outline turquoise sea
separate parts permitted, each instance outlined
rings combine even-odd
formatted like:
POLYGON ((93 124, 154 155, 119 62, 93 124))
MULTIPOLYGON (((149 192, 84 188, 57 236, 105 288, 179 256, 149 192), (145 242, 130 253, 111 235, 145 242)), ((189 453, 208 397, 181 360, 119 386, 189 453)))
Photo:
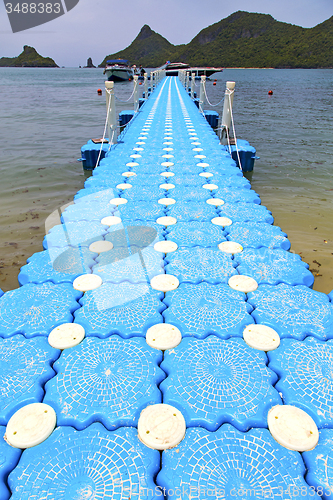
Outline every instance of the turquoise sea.
MULTIPOLYGON (((333 70, 293 70, 225 69, 223 73, 216 75, 217 81, 213 86, 213 80, 207 82, 207 94, 211 104, 216 105, 223 96, 226 79, 235 81, 234 115, 237 138, 248 139, 260 157, 250 178, 264 205, 273 212, 275 223, 287 233, 292 245, 292 251, 299 253, 315 275, 314 289, 327 293, 333 289, 333 131, 332 120, 333 98, 333 70), (273 90, 273 96, 268 95, 268 90, 273 90)), ((87 175, 78 161, 81 147, 89 138, 102 137, 106 115, 103 71, 99 69, 74 69, 0 68, 0 113, 1 135, 0 162, 1 183, 0 256, 0 286, 4 291, 18 287, 17 276, 20 268, 33 253, 41 251, 46 219, 55 210, 72 201, 75 193, 82 188, 87 175), (97 88, 103 89, 103 96, 97 96, 97 88)), ((134 107, 123 102, 131 95, 133 82, 116 83, 117 111, 134 107)), ((221 114, 222 104, 212 107, 206 104, 204 109, 214 109, 221 114)))

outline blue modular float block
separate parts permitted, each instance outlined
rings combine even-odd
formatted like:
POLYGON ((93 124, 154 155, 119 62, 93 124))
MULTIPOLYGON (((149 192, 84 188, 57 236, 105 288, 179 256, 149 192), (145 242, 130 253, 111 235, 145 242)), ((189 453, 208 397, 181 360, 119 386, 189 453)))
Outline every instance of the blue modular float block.
POLYGON ((78 191, 74 198, 74 204, 83 203, 87 201, 92 202, 96 202, 107 203, 116 196, 116 190, 112 189, 87 188, 85 188, 78 191))
POLYGON ((103 159, 107 153, 109 149, 109 143, 100 144, 102 143, 95 143, 90 139, 81 149, 81 156, 83 168, 89 170, 95 168, 98 159, 103 159), (101 154, 99 153, 102 145, 102 149, 101 154))
POLYGON ((204 202, 213 197, 208 190, 202 189, 202 187, 195 187, 191 186, 185 187, 177 186, 173 189, 168 191, 168 197, 175 199, 177 203, 190 201, 188 202, 204 202))
POLYGON ((222 340, 214 336, 210 336, 204 340, 184 338, 177 348, 165 352, 165 357, 161 366, 168 376, 159 387, 163 393, 163 402, 177 407, 182 413, 186 421, 187 427, 202 427, 214 432, 223 423, 228 422, 244 432, 251 427, 267 427, 267 415, 270 408, 275 405, 282 404, 281 398, 273 386, 277 379, 277 375, 266 367, 267 358, 264 352, 251 349, 241 338, 231 338, 227 340, 222 340))
POLYGON ((123 281, 128 281, 132 283, 149 282, 154 276, 164 273, 164 267, 162 254, 157 252, 151 247, 141 249, 137 248, 131 247, 131 255, 127 248, 114 249, 104 253, 99 257, 98 262, 93 268, 93 273, 101 276, 103 282, 119 283, 123 281), (116 251, 117 256, 116 261, 113 257, 116 251))
POLYGON ((239 274, 249 276, 256 280, 259 283, 273 284, 284 283, 294 285, 305 285, 309 287, 313 285, 314 279, 313 275, 308 269, 309 265, 302 261, 300 256, 296 254, 288 252, 282 249, 271 249, 263 247, 257 249, 249 248, 245 249, 240 253, 235 255, 234 258, 239 274))
POLYGON ((221 499, 265 498, 291 500, 303 498, 308 500, 321 498, 307 484, 304 479, 305 468, 299 453, 282 447, 273 438, 267 429, 253 429, 246 433, 240 432, 228 424, 224 424, 218 431, 212 433, 202 429, 188 429, 184 440, 176 447, 163 453, 162 460, 162 469, 157 478, 157 483, 163 488, 170 492, 168 500, 195 498, 202 500, 221 499))
POLYGON ((224 228, 228 240, 234 241, 240 244, 244 247, 250 247, 257 248, 261 247, 276 248, 281 248, 285 250, 290 250, 290 243, 287 237, 286 233, 282 232, 279 227, 268 224, 249 222, 244 223, 240 222, 236 222, 224 228))
POLYGON ((72 284, 65 283, 59 284, 54 284, 50 282, 40 284, 35 284, 29 283, 18 289, 6 292, 1 300, 0 319, 0 336, 5 338, 17 333, 22 333, 27 338, 33 337, 39 335, 47 335, 54 327, 66 322, 72 322, 73 318, 72 313, 79 308, 78 299, 82 296, 81 292, 74 290, 72 284))
POLYGON ((28 264, 22 267, 18 276, 19 284, 23 285, 29 282, 36 283, 42 283, 46 281, 51 281, 54 283, 69 282, 73 282, 75 278, 82 274, 91 273, 91 268, 95 263, 95 259, 98 254, 91 252, 85 247, 66 247, 58 248, 54 247, 39 253, 35 253, 27 260, 28 264))
POLYGON ((75 314, 75 323, 81 324, 85 329, 86 335, 104 338, 114 333, 118 333, 121 337, 126 338, 137 336, 145 336, 147 329, 157 323, 164 322, 161 313, 166 308, 161 301, 162 294, 153 290, 146 283, 132 284, 128 282, 123 282, 118 284, 105 283, 98 289, 86 292, 80 302, 82 306, 75 314))
POLYGON ((333 429, 322 429, 319 433, 319 442, 315 449, 303 453, 302 457, 307 468, 306 481, 324 500, 331 500, 333 493, 333 429))
POLYGON ((241 188, 232 188, 234 189, 227 188, 223 188, 219 187, 219 189, 214 192, 214 197, 223 199, 225 202, 232 203, 242 202, 249 203, 253 203, 260 204, 261 200, 256 192, 249 189, 241 188))
POLYGON ((328 427, 333 428, 333 341, 322 342, 312 337, 308 337, 302 342, 289 339, 282 339, 279 349, 268 353, 270 362, 269 367, 278 374, 279 380, 275 387, 282 395, 285 404, 297 406, 311 415, 319 428, 328 427))
POLYGON ((193 336, 199 338, 205 338, 210 334, 214 334, 223 339, 236 336, 242 336, 245 326, 254 322, 250 315, 252 308, 250 304, 245 301, 245 294, 231 289, 227 284, 212 285, 207 283, 199 284, 182 284, 175 291, 167 292, 164 301, 168 308, 163 314, 166 323, 170 323, 178 327, 184 336, 193 336))
POLYGON ((43 243, 44 250, 55 247, 76 246, 84 246, 89 247, 91 243, 101 239, 106 232, 109 226, 103 225, 97 221, 80 221, 76 222, 69 222, 65 224, 54 226, 45 237, 43 243))
POLYGON ((164 231, 163 226, 152 221, 126 221, 123 225, 111 226, 109 232, 105 235, 105 240, 112 242, 114 247, 133 246, 136 252, 138 248, 142 249, 154 244, 163 238, 164 231), (121 227, 123 229, 117 229, 121 227), (115 228, 115 230, 111 229, 115 228))
POLYGON ((284 284, 280 284, 275 286, 269 285, 260 285, 256 291, 248 294, 248 301, 254 308, 252 315, 255 319, 256 323, 263 323, 273 328, 278 331, 280 337, 292 338, 303 340, 306 336, 310 335, 320 340, 324 340, 333 338, 333 306, 329 301, 327 295, 310 289, 304 285, 292 286, 284 284))
MULTIPOLYGON (((147 202, 148 199, 156 203, 159 199, 163 197, 163 191, 157 186, 151 186, 140 185, 127 190, 120 197, 127 199, 130 203, 130 201, 137 202, 147 202)), ((159 183, 163 183, 163 179, 162 181, 159 183)))
POLYGON ((1 500, 8 500, 10 497, 10 492, 7 485, 7 477, 10 472, 15 468, 19 460, 22 451, 19 449, 11 447, 3 438, 5 434, 6 428, 1 426, 0 427, 0 496, 1 500))
POLYGON ((182 175, 178 172, 176 175, 171 178, 168 178, 168 181, 173 184, 177 187, 185 187, 185 186, 200 190, 202 189, 202 186, 205 180, 204 178, 198 175, 182 175))
POLYGON ((217 216, 217 212, 215 208, 209 205, 202 201, 196 202, 188 202, 177 202, 176 204, 169 207, 168 215, 175 217, 179 221, 185 222, 188 221, 211 221, 211 219, 217 216))
POLYGON ((333 289, 328 295, 329 298, 332 303, 333 301, 333 289))
POLYGON ((237 273, 234 262, 231 255, 222 252, 218 249, 214 249, 201 247, 185 248, 180 247, 177 251, 168 255, 166 259, 168 263, 166 266, 166 273, 177 276, 180 282, 199 283, 204 281, 212 284, 221 283, 227 283, 230 277, 237 273))
POLYGON ((219 193, 220 189, 228 188, 230 190, 248 189, 249 190, 251 189, 251 185, 249 181, 244 177, 236 175, 231 175, 227 173, 229 169, 223 175, 223 171, 221 171, 219 165, 213 168, 209 167, 205 170, 215 175, 211 178, 213 183, 217 184, 219 187, 216 191, 214 196, 219 197, 219 193))
POLYGON ((189 222, 180 222, 173 226, 169 226, 169 231, 167 235, 167 239, 175 242, 179 246, 191 247, 196 246, 209 247, 213 247, 217 248, 218 244, 226 240, 225 236, 221 227, 213 224, 210 222, 203 222, 191 221, 189 222))
POLYGON ((219 216, 231 218, 232 222, 245 222, 249 221, 256 222, 265 222, 269 224, 273 224, 274 220, 272 216, 270 211, 268 211, 266 207, 252 203, 247 203, 240 202, 236 203, 226 203, 218 208, 219 210, 219 216))
POLYGON ((122 500, 130 498, 138 498, 140 489, 145 491, 144 499, 155 500, 155 484, 153 479, 159 469, 160 461, 160 455, 158 451, 149 449, 138 440, 136 428, 122 428, 112 432, 107 431, 102 425, 97 423, 82 431, 77 431, 70 427, 58 427, 47 440, 39 445, 24 451, 19 464, 9 477, 9 484, 13 492, 11 500, 38 500, 43 498, 60 500, 85 499, 122 500))
POLYGON ((157 203, 141 202, 132 201, 126 204, 118 206, 118 209, 113 214, 120 217, 124 220, 147 220, 156 221, 157 218, 165 216, 164 206, 157 203))
POLYGON ((0 291, 0 298, 4 293, 2 289, 1 288, 0 291))
POLYGON ((27 404, 38 402, 42 402, 44 395, 43 385, 56 374, 50 365, 60 356, 60 351, 53 348, 49 345, 47 339, 38 337, 28 340, 21 335, 16 335, 7 339, 0 339, 1 377, 0 408, 0 425, 7 425, 10 418, 18 409, 27 404))
POLYGON ((149 347, 144 339, 136 338, 125 340, 121 339, 117 336, 113 336, 108 339, 87 338, 75 348, 64 351, 60 359, 53 365, 58 375, 46 384, 46 394, 43 402, 49 404, 55 409, 57 416, 57 425, 69 425, 81 430, 97 421, 101 422, 107 429, 112 430, 121 426, 137 426, 139 416, 142 410, 147 406, 160 403, 162 398, 157 386, 165 378, 165 374, 158 366, 162 359, 162 352, 149 347))
POLYGON ((91 202, 85 201, 84 205, 78 204, 71 205, 63 212, 61 216, 61 220, 62 224, 66 224, 70 222, 99 220, 99 221, 105 217, 113 215, 113 213, 115 210, 115 206, 101 201, 97 202, 91 202))

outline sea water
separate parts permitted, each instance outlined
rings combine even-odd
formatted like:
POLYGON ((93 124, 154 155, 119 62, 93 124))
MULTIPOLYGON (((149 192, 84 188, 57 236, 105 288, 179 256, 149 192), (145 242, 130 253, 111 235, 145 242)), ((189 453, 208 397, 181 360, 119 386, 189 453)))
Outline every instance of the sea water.
MULTIPOLYGON (((292 250, 300 254, 309 265, 315 277, 314 289, 327 293, 333 289, 333 219, 332 212, 333 190, 333 151, 332 138, 333 70, 293 70, 225 69, 223 73, 214 75, 207 83, 207 96, 211 105, 205 104, 204 108, 217 110, 221 116, 226 79, 236 81, 233 112, 237 137, 248 140, 256 149, 260 160, 256 160, 254 171, 250 178, 253 187, 259 194, 264 205, 273 212, 275 223, 287 233, 292 245, 292 250), (273 95, 268 95, 268 90, 273 90, 273 95)), ((73 200, 74 194, 83 187, 85 179, 90 174, 83 171, 80 156, 80 148, 88 139, 102 137, 106 114, 103 69, 47 68, 0 68, 0 115, 1 137, 0 160, 1 187, 0 252, 0 287, 5 291, 18 287, 17 276, 20 268, 33 253, 42 251, 42 241, 45 234, 45 221, 52 213, 73 200), (104 90, 102 97, 97 94, 97 88, 104 90)), ((133 82, 115 83, 117 111, 133 108, 133 103, 125 102, 132 94, 133 82)), ((199 93, 199 81, 195 90, 199 93)))

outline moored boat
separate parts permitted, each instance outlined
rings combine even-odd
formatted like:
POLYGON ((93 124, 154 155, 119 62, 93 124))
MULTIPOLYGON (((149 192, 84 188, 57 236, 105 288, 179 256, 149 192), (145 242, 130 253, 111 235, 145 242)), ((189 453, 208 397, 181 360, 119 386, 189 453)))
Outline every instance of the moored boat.
POLYGON ((122 59, 115 59, 113 60, 107 60, 105 68, 103 74, 105 74, 109 82, 110 81, 122 81, 133 80, 134 72, 129 63, 128 60, 122 59))
POLYGON ((166 70, 166 76, 178 76, 178 70, 184 70, 189 71, 191 75, 191 73, 195 73, 195 78, 199 78, 203 75, 209 77, 215 73, 224 71, 222 67, 201 67, 197 66, 193 67, 188 64, 180 62, 174 62, 172 63, 168 61, 158 69, 166 70))

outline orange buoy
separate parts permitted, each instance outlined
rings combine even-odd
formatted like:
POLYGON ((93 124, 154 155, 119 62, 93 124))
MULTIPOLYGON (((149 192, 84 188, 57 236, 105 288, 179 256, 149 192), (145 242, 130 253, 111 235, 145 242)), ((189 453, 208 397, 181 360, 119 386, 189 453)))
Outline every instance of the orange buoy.
POLYGON ((273 95, 273 91, 271 90, 269 90, 268 93, 268 95, 273 95))
POLYGON ((214 87, 216 85, 216 81, 214 81, 213 83, 214 87))
POLYGON ((97 92, 98 95, 102 95, 102 90, 100 89, 98 89, 97 92))
POLYGON ((142 82, 139 82, 139 85, 142 85, 142 82))

